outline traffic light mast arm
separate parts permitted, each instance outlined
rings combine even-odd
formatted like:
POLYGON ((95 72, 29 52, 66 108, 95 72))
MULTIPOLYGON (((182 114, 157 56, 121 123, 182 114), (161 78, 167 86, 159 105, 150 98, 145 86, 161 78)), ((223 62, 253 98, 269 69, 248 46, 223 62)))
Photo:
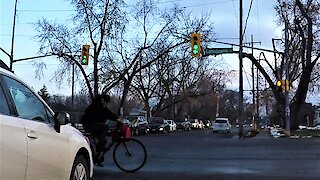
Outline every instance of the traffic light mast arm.
POLYGON ((204 52, 203 53, 203 57, 205 57, 211 55, 212 55, 216 56, 221 54, 225 54, 229 53, 227 54, 234 53, 239 53, 239 51, 233 51, 233 49, 231 48, 205 48, 204 52))
MULTIPOLYGON (((248 48, 262 51, 274 53, 281 54, 282 54, 283 56, 284 52, 277 51, 266 49, 254 47, 242 45, 243 48, 248 48)), ((230 43, 218 41, 213 40, 213 41, 210 42, 214 42, 216 43, 229 45, 236 46, 241 46, 238 44, 230 43)))
POLYGON ((30 57, 26 58, 24 58, 13 60, 13 63, 16 62, 22 61, 35 59, 40 58, 52 56, 56 55, 52 53, 53 54, 47 54, 39 56, 30 57))
POLYGON ((0 50, 4 53, 10 58, 11 58, 11 55, 2 48, 0 46, 0 50))

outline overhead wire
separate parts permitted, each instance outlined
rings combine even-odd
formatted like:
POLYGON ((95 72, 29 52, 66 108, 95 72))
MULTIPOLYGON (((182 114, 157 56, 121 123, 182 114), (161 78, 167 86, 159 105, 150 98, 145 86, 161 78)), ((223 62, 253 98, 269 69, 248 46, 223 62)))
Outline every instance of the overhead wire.
POLYGON ((245 23, 245 25, 243 33, 242 37, 243 35, 244 37, 246 30, 247 26, 249 17, 250 17, 251 10, 252 8, 253 0, 251 0, 248 12, 245 23))
MULTIPOLYGON (((22 12, 26 12, 30 13, 35 12, 67 12, 74 11, 76 10, 64 9, 51 9, 47 10, 35 9, 23 9, 18 11, 22 12)), ((234 7, 235 7, 235 3, 234 5, 235 0, 222 0, 218 1, 209 3, 204 3, 195 5, 185 6, 183 8, 195 7, 200 6, 206 6, 216 4, 227 3, 232 2, 234 7)), ((160 1, 156 2, 159 4, 164 3, 171 3, 181 1, 183 0, 165 0, 164 1, 160 1)), ((250 7, 246 21, 246 23, 244 33, 245 35, 245 29, 246 31, 247 24, 253 1, 254 0, 251 0, 250 7)), ((1 34, 1 36, 8 36, 5 34, 1 34)), ((27 35, 19 35, 22 36, 29 36, 27 35)), ((26 24, 31 24, 29 23, 23 23, 26 24)), ((236 16, 238 15, 235 12, 236 16)), ((126 6, 131 6, 129 5, 128 5, 126 6)), ((235 11, 235 8, 234 9, 235 11)))
POLYGON ((235 1, 233 0, 222 0, 224 1, 220 0, 222 1, 207 3, 199 4, 195 5, 183 6, 183 8, 191 8, 196 7, 205 6, 205 7, 209 5, 218 4, 227 3, 235 1))

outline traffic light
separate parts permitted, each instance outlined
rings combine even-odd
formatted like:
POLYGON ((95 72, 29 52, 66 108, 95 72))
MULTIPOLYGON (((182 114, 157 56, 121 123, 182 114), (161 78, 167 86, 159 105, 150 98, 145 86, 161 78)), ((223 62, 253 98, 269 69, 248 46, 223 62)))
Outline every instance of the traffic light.
POLYGON ((284 85, 282 80, 277 80, 276 84, 277 88, 277 93, 282 93, 283 91, 282 92, 283 88, 284 85))
POLYGON ((277 80, 276 85, 277 87, 281 87, 281 89, 283 85, 283 81, 281 80, 277 80))
POLYGON ((283 88, 287 93, 290 89, 290 87, 289 80, 283 80, 283 88))
POLYGON ((90 55, 89 53, 90 45, 83 45, 82 50, 81 61, 81 65, 88 65, 89 61, 89 57, 90 55))
POLYGON ((289 80, 277 80, 276 85, 278 89, 278 93, 280 90, 282 93, 283 90, 287 92, 290 90, 289 80))
POLYGON ((192 32, 190 41, 191 43, 191 56, 194 57, 198 57, 199 59, 201 52, 201 37, 199 33, 193 33, 192 32))

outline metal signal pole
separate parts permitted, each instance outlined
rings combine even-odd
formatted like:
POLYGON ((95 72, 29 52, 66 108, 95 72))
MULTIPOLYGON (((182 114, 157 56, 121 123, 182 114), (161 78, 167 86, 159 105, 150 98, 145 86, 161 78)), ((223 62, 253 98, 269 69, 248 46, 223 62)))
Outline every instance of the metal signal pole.
MULTIPOLYGON (((252 76, 252 102, 253 106, 252 121, 253 126, 256 131, 257 127, 257 124, 259 120, 257 115, 259 110, 258 107, 258 100, 256 103, 256 99, 258 99, 258 95, 259 94, 258 89, 258 82, 256 85, 257 85, 257 89, 255 90, 255 76, 254 67, 255 67, 253 62, 251 62, 252 66, 251 68, 252 76)), ((254 42, 253 39, 253 35, 251 35, 251 52, 253 56, 253 44, 255 43, 259 43, 261 46, 261 42, 254 42)), ((258 78, 258 73, 257 74, 257 80, 258 78)), ((258 71, 258 69, 256 70, 258 71)))
POLYGON ((243 55, 242 53, 243 49, 242 44, 243 46, 243 38, 242 23, 243 9, 242 4, 243 4, 242 0, 240 0, 240 22, 239 37, 240 35, 239 42, 239 108, 239 137, 242 137, 243 135, 243 74, 242 70, 243 64, 243 55))
POLYGON ((17 0, 15 2, 14 18, 13 25, 12 40, 11 48, 10 61, 10 70, 12 70, 13 60, 13 51, 14 43, 15 29, 16 16, 17 6, 17 0))

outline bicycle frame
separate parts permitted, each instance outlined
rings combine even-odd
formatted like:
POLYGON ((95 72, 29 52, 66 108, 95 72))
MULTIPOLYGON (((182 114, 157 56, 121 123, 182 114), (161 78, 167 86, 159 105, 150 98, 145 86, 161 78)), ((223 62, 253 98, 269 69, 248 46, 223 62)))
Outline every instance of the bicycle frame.
MULTIPOLYGON (((96 152, 96 147, 97 143, 95 137, 93 136, 89 137, 88 137, 92 151, 93 155, 95 155, 99 152, 96 152)), ((121 143, 126 141, 126 139, 122 137, 119 140, 115 141, 111 141, 111 143, 110 144, 105 146, 106 148, 106 149, 103 153, 103 155, 111 149, 114 144, 116 144, 121 143)), ((127 148, 127 147, 124 143, 126 150, 127 148)), ((108 137, 107 135, 106 137, 108 137)))
POLYGON ((143 167, 146 161, 147 157, 147 152, 145 147, 139 140, 129 137, 124 137, 123 135, 117 136, 114 138, 109 138, 112 139, 111 143, 105 145, 105 148, 103 152, 97 152, 96 149, 97 141, 96 137, 90 134, 86 134, 86 136, 89 140, 92 151, 93 156, 98 156, 97 158, 96 165, 100 166, 103 161, 104 161, 104 157, 105 153, 111 149, 114 144, 115 146, 113 149, 113 160, 116 166, 120 169, 126 172, 133 172, 137 171, 143 167))

